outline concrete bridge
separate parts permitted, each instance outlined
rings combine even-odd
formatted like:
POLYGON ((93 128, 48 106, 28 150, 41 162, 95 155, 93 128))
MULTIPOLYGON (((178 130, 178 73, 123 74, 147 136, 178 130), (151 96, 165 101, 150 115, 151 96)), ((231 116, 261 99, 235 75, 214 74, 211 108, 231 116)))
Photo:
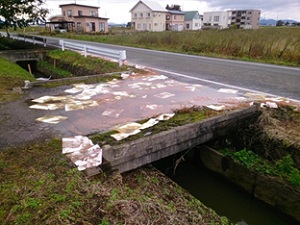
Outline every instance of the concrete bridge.
POLYGON ((176 128, 123 144, 122 145, 105 147, 103 153, 103 164, 99 167, 86 170, 87 175, 91 176, 101 172, 100 171, 110 172, 114 171, 125 172, 153 162, 177 153, 188 150, 206 142, 214 140, 226 135, 227 132, 237 132, 240 127, 260 115, 260 111, 258 106, 254 105, 249 107, 232 111, 226 114, 176 128))

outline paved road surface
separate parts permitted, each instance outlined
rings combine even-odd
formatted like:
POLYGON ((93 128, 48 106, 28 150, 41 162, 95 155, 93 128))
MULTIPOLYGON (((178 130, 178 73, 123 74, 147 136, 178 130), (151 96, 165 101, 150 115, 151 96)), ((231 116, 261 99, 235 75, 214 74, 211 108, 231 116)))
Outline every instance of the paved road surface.
MULTIPOLYGON (((293 99, 300 100, 300 67, 290 67, 240 61, 196 56, 143 49, 90 42, 71 40, 80 43, 85 43, 89 45, 108 47, 113 49, 126 50, 128 63, 136 65, 141 65, 155 69, 166 75, 178 80, 193 83, 201 83, 206 82, 212 85, 221 84, 230 85, 244 89, 248 89, 266 93, 278 96, 287 97, 293 99)), ((52 44, 57 43, 57 39, 53 38, 52 44)))

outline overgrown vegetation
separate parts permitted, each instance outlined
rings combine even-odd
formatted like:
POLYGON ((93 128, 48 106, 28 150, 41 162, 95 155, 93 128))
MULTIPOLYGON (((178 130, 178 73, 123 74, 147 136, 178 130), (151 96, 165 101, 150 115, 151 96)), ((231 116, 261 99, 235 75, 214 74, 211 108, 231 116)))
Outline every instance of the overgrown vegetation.
POLYGON ((90 178, 85 177, 83 173, 74 168, 70 167, 66 157, 61 154, 62 146, 61 140, 54 140, 38 143, 25 147, 11 148, 0 151, 0 172, 6 176, 0 176, 0 212, 1 224, 77 224, 146 224, 150 221, 154 224, 217 224, 222 225, 230 224, 226 218, 217 216, 215 212, 205 206, 159 172, 151 167, 146 167, 121 175, 115 175, 107 177, 103 174, 90 178))
POLYGON ((76 52, 65 50, 66 51, 58 50, 53 50, 48 52, 46 60, 48 64, 48 66, 51 65, 55 68, 59 68, 69 72, 75 76, 81 76, 98 74, 102 74, 114 72, 118 72, 127 70, 126 66, 119 67, 118 63, 105 60, 100 58, 88 56, 86 58, 80 54, 76 52))
POLYGON ((127 34, 127 33, 115 35, 81 35, 73 33, 69 33, 59 34, 60 37, 75 39, 123 45, 177 52, 208 56, 229 58, 263 62, 278 64, 300 66, 300 28, 285 27, 283 28, 268 28, 253 30, 238 30, 234 29, 218 30, 209 30, 185 32, 138 32, 127 34))
POLYGON ((290 154, 272 163, 269 161, 264 159, 250 150, 245 149, 238 151, 233 151, 229 149, 222 149, 221 152, 225 155, 230 157, 236 161, 240 163, 246 167, 253 170, 265 174, 280 177, 288 181, 295 186, 300 187, 300 171, 295 167, 294 162, 290 154))

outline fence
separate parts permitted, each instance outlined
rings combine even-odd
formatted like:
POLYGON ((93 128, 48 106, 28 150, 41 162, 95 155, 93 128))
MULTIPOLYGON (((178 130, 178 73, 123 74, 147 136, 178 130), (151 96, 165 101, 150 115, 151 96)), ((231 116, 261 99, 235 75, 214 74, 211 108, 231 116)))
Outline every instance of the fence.
POLYGON ((78 43, 62 40, 61 39, 59 43, 63 52, 66 49, 76 50, 83 51, 85 57, 87 57, 87 54, 90 53, 99 55, 111 58, 118 59, 119 65, 120 66, 121 66, 125 63, 126 59, 126 51, 124 50, 116 50, 105 48, 95 46, 87 45, 83 45, 78 43))
MULTIPOLYGON (((117 50, 106 48, 89 45, 83 45, 75 42, 62 40, 59 40, 59 45, 63 51, 66 49, 83 51, 85 57, 87 57, 87 53, 103 56, 109 58, 117 59, 120 67, 125 63, 126 59, 126 51, 124 50, 117 50)), ((23 40, 35 44, 43 44, 46 48, 48 41, 47 37, 42 37, 30 35, 18 34, 11 34, 11 38, 19 40, 23 40)))

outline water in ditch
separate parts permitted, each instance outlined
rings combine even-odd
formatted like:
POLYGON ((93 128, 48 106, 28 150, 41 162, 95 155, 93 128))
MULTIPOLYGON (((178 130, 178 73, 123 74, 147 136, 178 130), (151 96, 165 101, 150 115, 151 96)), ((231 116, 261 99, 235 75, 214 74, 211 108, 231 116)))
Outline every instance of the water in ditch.
POLYGON ((211 172, 204 168, 187 161, 180 163, 177 167, 174 175, 172 166, 174 161, 174 156, 159 161, 154 164, 156 167, 185 189, 204 204, 213 209, 220 215, 229 218, 232 222, 244 225, 294 225, 298 224, 264 203, 254 198, 249 194, 245 192, 227 180, 211 172))

